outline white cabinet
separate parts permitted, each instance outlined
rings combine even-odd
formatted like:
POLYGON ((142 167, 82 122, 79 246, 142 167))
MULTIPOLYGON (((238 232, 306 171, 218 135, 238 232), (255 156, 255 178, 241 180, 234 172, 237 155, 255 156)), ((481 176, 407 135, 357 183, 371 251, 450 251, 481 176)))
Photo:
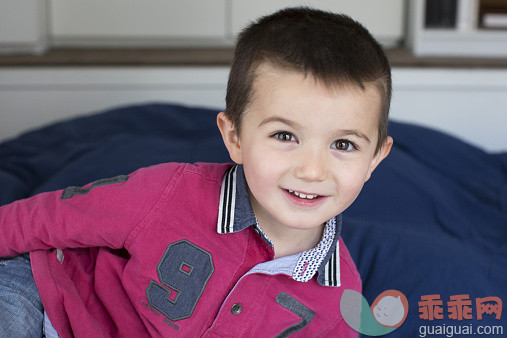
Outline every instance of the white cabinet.
POLYGON ((404 33, 404 0, 276 0, 258 0, 254 1, 240 0, 165 0, 36 0, 0 0, 0 51, 13 52, 41 52, 48 47, 232 47, 237 33, 251 21, 282 8, 290 6, 308 6, 330 11, 348 14, 366 26, 379 41, 388 47, 394 46, 402 40, 404 33))
POLYGON ((94 46, 111 45, 121 46, 130 45, 140 46, 173 45, 193 45, 206 46, 224 43, 226 32, 226 0, 203 1, 199 0, 172 1, 146 0, 140 1, 136 0, 51 0, 50 10, 52 19, 50 30, 53 38, 53 44, 57 46, 88 45, 94 46))
POLYGON ((309 6, 338 13, 347 14, 364 25, 381 43, 387 47, 391 47, 397 44, 402 40, 404 31, 404 0, 363 0, 359 1, 355 0, 315 0, 311 1, 293 0, 258 0, 254 1, 231 1, 231 17, 232 31, 234 35, 238 33, 251 21, 263 15, 266 15, 285 7, 300 6, 309 6))
POLYGON ((54 46, 79 46, 83 45, 98 46, 156 46, 160 45, 172 47, 191 46, 205 47, 214 46, 232 46, 236 35, 246 24, 262 15, 271 13, 284 7, 305 5, 331 11, 349 14, 362 23, 384 44, 390 46, 399 42, 403 38, 404 0, 313 0, 309 1, 293 0, 217 0, 207 1, 199 0, 171 1, 149 0, 140 1, 134 0, 50 0, 50 11, 52 20, 50 28, 54 46))
POLYGON ((46 49, 47 45, 46 12, 46 0, 0 0, 0 52, 5 53, 17 53, 21 52, 40 53, 46 49))

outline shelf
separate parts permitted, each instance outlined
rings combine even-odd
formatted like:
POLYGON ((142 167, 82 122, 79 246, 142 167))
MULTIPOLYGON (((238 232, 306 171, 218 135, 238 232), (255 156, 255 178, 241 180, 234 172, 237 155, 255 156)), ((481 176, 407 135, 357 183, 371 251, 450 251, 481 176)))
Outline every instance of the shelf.
MULTIPOLYGON (((41 55, 0 55, 0 67, 59 67, 120 66, 228 66, 232 60, 233 50, 229 48, 221 49, 213 49, 53 49, 41 55)), ((393 67, 424 67, 447 68, 507 68, 507 58, 460 58, 438 57, 418 57, 412 54, 409 50, 401 48, 387 49, 387 53, 393 67)))
POLYGON ((457 8, 455 9, 456 21, 454 27, 443 29, 436 29, 425 26, 426 15, 425 10, 426 0, 414 0, 409 2, 407 44, 415 55, 423 57, 428 56, 466 57, 492 59, 507 58, 507 30, 501 30, 483 29, 479 28, 480 17, 483 13, 480 10, 482 1, 476 0, 456 0, 457 8))

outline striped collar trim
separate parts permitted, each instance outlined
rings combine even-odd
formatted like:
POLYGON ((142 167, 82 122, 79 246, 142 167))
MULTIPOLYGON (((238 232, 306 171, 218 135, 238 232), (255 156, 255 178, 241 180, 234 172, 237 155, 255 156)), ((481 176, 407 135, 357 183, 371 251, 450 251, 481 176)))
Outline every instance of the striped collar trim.
POLYGON ((218 215, 217 232, 221 234, 229 233, 234 232, 234 227, 233 229, 234 222, 236 199, 236 185, 237 165, 227 170, 222 182, 220 196, 219 212, 218 215))
MULTIPOLYGON (((240 165, 234 165, 225 173, 221 188, 217 227, 218 234, 226 234, 241 231, 252 226, 267 243, 272 246, 271 242, 262 232, 258 226, 256 217, 251 206, 242 166, 240 165)), ((313 253, 317 250, 319 246, 324 248, 322 254, 325 255, 324 259, 320 258, 318 262, 311 262, 305 265, 318 265, 317 271, 318 275, 317 280, 320 285, 338 287, 341 285, 340 280, 339 237, 342 223, 340 214, 327 222, 325 232, 322 240, 317 247, 303 253, 302 257, 305 257, 305 253, 313 253), (334 235, 332 239, 331 245, 323 243, 326 238, 326 230, 333 229, 334 235)), ((306 262, 302 259, 300 259, 291 276, 296 280, 305 282, 308 278, 301 279, 300 272, 306 262)))
POLYGON ((219 209, 217 227, 217 232, 221 234, 230 233, 240 231, 252 226, 256 227, 257 221, 251 205, 243 170, 242 165, 233 165, 226 173, 223 179, 221 188, 219 209))
POLYGON ((322 285, 328 286, 337 287, 341 286, 340 271, 340 244, 339 239, 341 231, 342 221, 341 214, 334 218, 335 222, 335 235, 332 243, 323 261, 319 267, 318 272, 318 276, 317 281, 322 285))

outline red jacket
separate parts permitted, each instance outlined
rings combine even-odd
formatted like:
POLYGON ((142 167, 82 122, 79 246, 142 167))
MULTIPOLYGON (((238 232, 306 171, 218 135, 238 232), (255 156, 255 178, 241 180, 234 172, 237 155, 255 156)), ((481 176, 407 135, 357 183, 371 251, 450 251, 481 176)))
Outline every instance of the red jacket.
POLYGON ((45 309, 53 325, 61 336, 91 337, 196 336, 240 336, 271 337, 278 335, 339 337, 358 336, 341 318, 339 303, 344 288, 361 292, 361 282, 356 268, 342 240, 338 239, 341 220, 337 216, 336 235, 316 266, 318 272, 307 282, 297 281, 295 270, 301 275, 302 254, 274 260, 274 249, 254 224, 247 226, 253 213, 241 190, 246 191, 240 169, 238 178, 223 174, 232 166, 225 164, 185 164, 169 163, 141 169, 129 175, 98 181, 82 188, 71 187, 61 191, 45 193, 0 208, 0 256, 12 256, 30 250, 33 274, 45 309), (238 189, 233 204, 226 192, 238 189), (230 231, 221 231, 224 222, 231 222, 230 231), (234 217, 230 217, 231 204, 236 212, 234 217))

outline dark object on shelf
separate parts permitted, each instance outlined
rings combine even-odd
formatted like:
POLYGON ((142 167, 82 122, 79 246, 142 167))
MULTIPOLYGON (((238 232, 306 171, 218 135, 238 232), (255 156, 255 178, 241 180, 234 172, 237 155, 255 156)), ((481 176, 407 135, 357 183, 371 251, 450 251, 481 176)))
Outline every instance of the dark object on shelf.
POLYGON ((425 13, 425 28, 456 28, 457 6, 457 0, 426 0, 425 13))
POLYGON ((481 0, 479 7, 479 27, 487 29, 507 29, 507 1, 503 0, 481 0))

